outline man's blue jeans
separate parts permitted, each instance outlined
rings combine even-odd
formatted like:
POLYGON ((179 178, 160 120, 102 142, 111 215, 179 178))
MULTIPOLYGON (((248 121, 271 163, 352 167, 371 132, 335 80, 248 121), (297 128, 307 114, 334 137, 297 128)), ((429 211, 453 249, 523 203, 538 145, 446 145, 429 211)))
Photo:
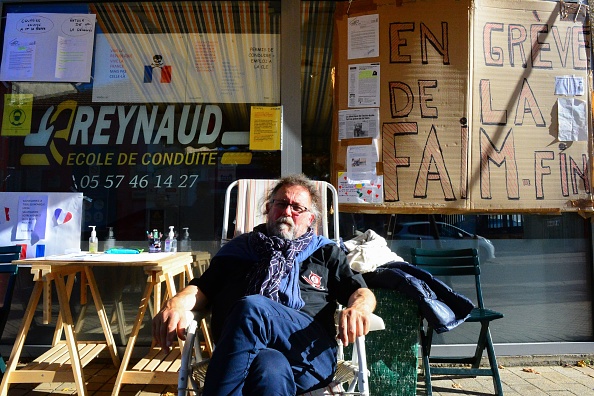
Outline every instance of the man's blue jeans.
POLYGON ((217 343, 207 371, 203 395, 229 395, 288 396, 325 386, 332 380, 336 367, 337 341, 328 335, 324 328, 306 314, 290 308, 259 295, 252 295, 240 299, 234 306, 226 320, 221 336, 217 343))

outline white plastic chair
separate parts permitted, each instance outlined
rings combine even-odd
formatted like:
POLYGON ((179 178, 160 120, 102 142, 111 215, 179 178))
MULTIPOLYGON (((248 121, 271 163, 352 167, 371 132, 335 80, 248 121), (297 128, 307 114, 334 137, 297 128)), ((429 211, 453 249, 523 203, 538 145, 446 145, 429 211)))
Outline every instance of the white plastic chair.
MULTIPOLYGON (((257 179, 240 179, 230 184, 226 191, 223 224, 221 239, 221 246, 228 241, 230 208, 234 194, 232 190, 236 189, 236 214, 233 237, 250 231, 257 225, 265 222, 263 211, 267 194, 276 184, 279 180, 257 179)), ((357 337, 353 347, 353 352, 350 360, 344 360, 343 346, 339 345, 338 356, 338 367, 332 384, 322 389, 307 393, 306 396, 329 395, 369 395, 368 373, 365 346, 365 336, 357 337), (343 384, 348 384, 346 392, 343 384)), ((197 394, 203 382, 209 360, 203 358, 198 333, 199 323, 202 322, 203 332, 205 323, 201 313, 195 313, 194 319, 187 328, 186 340, 183 347, 178 385, 178 396, 185 396, 189 394, 197 394)), ((317 233, 329 237, 332 230, 332 239, 339 244, 338 203, 338 195, 336 189, 331 184, 321 181, 314 181, 322 197, 321 217, 317 225, 317 233), (333 226, 331 231, 328 226, 328 214, 333 214, 333 226)), ((370 327, 372 331, 385 329, 385 325, 381 317, 372 314, 372 318, 370 327)), ((210 348, 206 339, 207 349, 210 348)))

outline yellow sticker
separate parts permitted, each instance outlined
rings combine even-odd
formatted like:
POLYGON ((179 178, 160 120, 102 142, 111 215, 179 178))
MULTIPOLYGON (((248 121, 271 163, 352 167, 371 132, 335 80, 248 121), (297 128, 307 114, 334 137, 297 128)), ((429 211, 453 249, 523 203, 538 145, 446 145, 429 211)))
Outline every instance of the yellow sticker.
POLYGON ((236 165, 246 165, 251 163, 252 156, 252 152, 239 152, 233 153, 227 152, 222 155, 221 160, 221 164, 236 165))
POLYGON ((32 108, 33 100, 33 94, 4 94, 4 110, 2 122, 2 127, 1 136, 27 136, 31 131, 32 108))

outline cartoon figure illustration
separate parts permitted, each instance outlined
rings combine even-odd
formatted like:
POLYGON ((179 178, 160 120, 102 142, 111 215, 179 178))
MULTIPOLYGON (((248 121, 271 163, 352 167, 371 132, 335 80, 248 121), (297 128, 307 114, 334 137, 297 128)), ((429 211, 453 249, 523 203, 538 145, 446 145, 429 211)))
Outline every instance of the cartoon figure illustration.
POLYGON ((152 83, 155 70, 159 70, 157 72, 158 74, 160 71, 160 76, 159 83, 171 83, 172 73, 172 69, 171 65, 166 65, 163 58, 162 54, 155 54, 152 58, 152 64, 144 66, 144 83, 152 83))
POLYGON ((153 57, 153 62, 151 63, 151 67, 154 68, 161 68, 166 65, 164 65, 164 64, 162 55, 156 54, 153 57))

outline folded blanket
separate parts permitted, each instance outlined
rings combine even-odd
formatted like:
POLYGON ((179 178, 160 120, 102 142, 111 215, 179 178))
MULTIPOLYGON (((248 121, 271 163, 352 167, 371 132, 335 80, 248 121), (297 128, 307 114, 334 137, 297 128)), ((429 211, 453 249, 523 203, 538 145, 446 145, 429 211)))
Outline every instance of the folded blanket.
POLYGON ((402 258, 390 250, 385 239, 370 229, 364 233, 343 243, 348 252, 347 258, 350 265, 353 270, 363 273, 374 271, 377 267, 389 262, 396 261, 403 261, 402 258))

